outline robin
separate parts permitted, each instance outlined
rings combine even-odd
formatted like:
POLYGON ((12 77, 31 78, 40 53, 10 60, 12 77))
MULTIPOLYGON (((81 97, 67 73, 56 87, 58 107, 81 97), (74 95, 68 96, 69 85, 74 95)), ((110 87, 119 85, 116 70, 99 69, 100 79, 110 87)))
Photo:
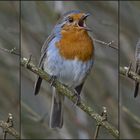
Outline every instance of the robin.
MULTIPOLYGON (((67 13, 63 15, 55 26, 51 34, 45 42, 43 46, 41 51, 41 55, 39 65, 40 68, 45 71, 53 77, 57 78, 60 82, 75 90, 77 94, 77 98, 79 99, 82 88, 86 78, 91 69, 93 64, 94 54, 94 48, 93 41, 87 32, 91 30, 86 26, 85 19, 91 14, 88 14, 75 10, 67 13)), ((64 96, 60 94, 54 89, 52 100, 52 105, 50 119, 50 127, 53 128, 62 128, 63 124, 63 112, 64 96)), ((42 80, 41 77, 38 77, 36 83, 35 82, 34 94, 37 95, 39 91, 41 84, 42 80)))
MULTIPOLYGON (((135 71, 139 76, 140 74, 140 38, 139 41, 137 43, 135 51, 135 56, 136 66, 135 71)), ((137 97, 139 89, 139 82, 135 82, 135 88, 134 93, 134 97, 137 97)))

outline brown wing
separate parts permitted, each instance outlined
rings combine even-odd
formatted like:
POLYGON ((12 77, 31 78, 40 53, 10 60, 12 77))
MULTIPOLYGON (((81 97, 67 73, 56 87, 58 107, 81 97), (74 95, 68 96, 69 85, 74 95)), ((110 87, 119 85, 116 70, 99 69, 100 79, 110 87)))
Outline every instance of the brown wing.
MULTIPOLYGON (((48 47, 49 42, 56 36, 52 33, 47 39, 44 43, 41 50, 41 56, 39 62, 39 66, 38 64, 39 68, 43 69, 44 58, 46 57, 46 50, 48 47)), ((34 93, 36 96, 39 92, 42 81, 42 78, 38 76, 37 77, 37 78, 35 82, 34 89, 34 93)))

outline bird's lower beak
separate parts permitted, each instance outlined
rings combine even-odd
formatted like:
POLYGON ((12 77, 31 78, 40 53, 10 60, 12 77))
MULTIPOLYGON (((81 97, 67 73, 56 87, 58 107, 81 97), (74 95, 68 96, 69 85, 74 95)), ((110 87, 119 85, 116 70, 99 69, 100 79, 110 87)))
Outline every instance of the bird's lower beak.
POLYGON ((87 27, 84 27, 84 29, 86 29, 88 31, 92 32, 92 29, 87 27))

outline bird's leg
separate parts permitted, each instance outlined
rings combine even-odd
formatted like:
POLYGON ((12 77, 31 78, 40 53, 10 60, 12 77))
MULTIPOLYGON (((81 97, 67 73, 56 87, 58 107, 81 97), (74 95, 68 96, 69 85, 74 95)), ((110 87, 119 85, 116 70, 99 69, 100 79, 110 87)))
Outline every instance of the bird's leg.
POLYGON ((55 80, 58 78, 55 76, 51 76, 50 80, 48 81, 50 81, 50 85, 53 86, 55 84, 55 80))
POLYGON ((72 95, 72 98, 76 97, 76 102, 73 104, 74 106, 79 104, 81 99, 80 97, 80 93, 79 95, 77 91, 76 92, 75 90, 74 95, 72 95))

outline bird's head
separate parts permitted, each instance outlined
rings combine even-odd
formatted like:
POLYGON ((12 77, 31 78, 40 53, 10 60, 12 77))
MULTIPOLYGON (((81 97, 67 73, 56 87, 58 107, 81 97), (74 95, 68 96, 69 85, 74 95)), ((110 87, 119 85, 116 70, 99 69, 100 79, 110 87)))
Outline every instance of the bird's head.
POLYGON ((65 30, 66 31, 75 29, 82 30, 90 31, 92 30, 88 28, 86 24, 86 20, 89 15, 90 15, 89 13, 85 13, 78 11, 71 11, 66 13, 60 18, 60 19, 57 24, 56 27, 59 27, 59 30, 61 27, 61 30, 65 30))

